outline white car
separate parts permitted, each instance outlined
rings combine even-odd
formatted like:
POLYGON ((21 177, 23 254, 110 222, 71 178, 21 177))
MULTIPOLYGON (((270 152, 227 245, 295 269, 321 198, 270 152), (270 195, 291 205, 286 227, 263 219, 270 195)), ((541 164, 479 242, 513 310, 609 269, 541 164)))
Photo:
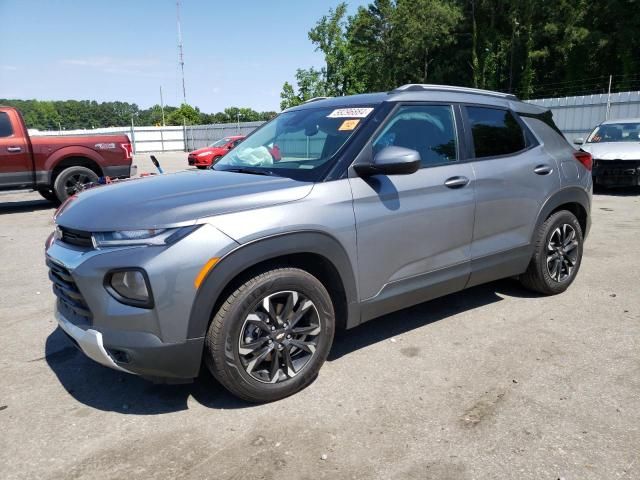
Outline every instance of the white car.
POLYGON ((592 173, 595 184, 607 186, 633 186, 640 185, 640 118, 632 119, 610 120, 598 125, 587 138, 586 142, 581 138, 575 139, 574 143, 578 144, 582 150, 591 154, 593 158, 593 166, 592 173))

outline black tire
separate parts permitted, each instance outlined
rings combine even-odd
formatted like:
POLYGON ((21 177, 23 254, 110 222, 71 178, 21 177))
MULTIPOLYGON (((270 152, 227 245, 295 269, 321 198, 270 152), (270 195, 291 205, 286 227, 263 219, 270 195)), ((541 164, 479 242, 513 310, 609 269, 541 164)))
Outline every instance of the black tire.
POLYGON ((222 157, 223 156, 217 156, 213 158, 211 162, 210 166, 214 166, 222 157))
POLYGON ((55 193, 51 189, 47 188, 40 188, 42 189, 38 189, 38 192, 44 199, 49 201, 55 204, 59 203, 58 199, 55 193))
POLYGON ((57 198, 61 202, 63 202, 70 196, 81 191, 81 185, 98 181, 98 175, 88 168, 80 166, 72 166, 66 168, 56 176, 53 190, 57 198))
MULTIPOLYGON (((275 401, 291 395, 305 388, 315 379, 331 348, 335 327, 334 309, 329 294, 320 281, 306 271, 294 268, 279 268, 262 273, 251 278, 231 293, 215 314, 205 339, 205 362, 212 375, 235 396, 250 402, 258 403, 275 401), (312 336, 317 341, 311 354, 298 348, 292 343, 300 341, 295 339, 289 340, 281 338, 281 342, 291 342, 284 346, 277 339, 281 330, 268 331, 269 316, 262 313, 259 322, 250 321, 263 306, 265 298, 274 298, 273 310, 278 311, 278 295, 292 294, 291 307, 286 317, 291 320, 291 332, 313 328, 317 333, 302 336, 302 340, 312 336), (267 364, 271 366, 257 372, 249 372, 247 357, 267 350, 271 345, 271 350, 258 365, 267 364), (240 355, 241 342, 246 342, 251 341, 267 339, 268 344, 263 343, 249 354, 240 355), (278 380, 272 384, 267 377, 260 381, 258 374, 270 376, 278 380), (296 373, 292 361, 304 361, 296 373), (246 337, 248 328, 253 328, 255 337, 246 337), (264 330, 249 324, 261 323, 265 324, 264 330), (308 321, 314 325, 299 328, 308 321), (308 308, 308 299, 313 305, 308 308), (305 315, 315 320, 307 320, 305 315), (304 320, 295 320, 298 316, 304 320)), ((279 311, 281 315, 289 304, 284 305, 284 299, 279 311)), ((277 316, 278 320, 286 320, 277 316)))
POLYGON ((196 165, 196 168, 200 170, 203 170, 209 168, 209 166, 203 165, 196 165))
POLYGON ((520 278, 522 285, 529 289, 545 295, 554 295, 564 292, 573 282, 580 268, 583 251, 583 234, 581 226, 574 214, 568 211, 558 211, 552 215, 539 227, 536 238, 534 254, 526 272, 520 278), (565 231, 568 239, 572 237, 571 231, 574 231, 572 242, 563 248, 564 241, 560 241, 565 231), (572 245, 572 250, 566 251, 572 245))

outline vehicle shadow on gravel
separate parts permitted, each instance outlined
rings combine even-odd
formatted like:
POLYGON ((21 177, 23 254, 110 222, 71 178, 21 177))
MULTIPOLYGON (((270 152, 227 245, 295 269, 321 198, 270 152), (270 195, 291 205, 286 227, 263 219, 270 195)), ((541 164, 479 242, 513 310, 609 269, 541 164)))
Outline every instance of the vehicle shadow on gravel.
POLYGON ((237 399, 229 393, 203 368, 201 374, 193 383, 177 385, 155 384, 139 377, 104 367, 89 359, 73 345, 58 327, 47 339, 45 347, 45 360, 67 392, 78 401, 90 407, 105 411, 114 411, 119 413, 137 415, 153 415, 179 411, 188 409, 188 401, 191 397, 203 406, 220 409, 231 409, 249 407, 254 405, 237 399))
MULTIPOLYGON (((206 369, 202 368, 201 374, 194 383, 181 385, 166 385, 154 384, 141 378, 104 367, 87 358, 74 347, 59 327, 47 338, 44 359, 67 392, 82 404, 101 410, 136 415, 155 415, 188 409, 188 401, 190 397, 205 407, 220 409, 248 408, 255 405, 235 398, 213 379, 206 369)), ((520 287, 514 280, 502 280, 437 299, 379 318, 351 330, 339 332, 335 339, 328 361, 335 361, 350 353, 459 313, 471 310, 502 300, 501 295, 520 297, 534 297, 538 296, 520 287)))
POLYGON ((2 202, 0 198, 0 215, 8 214, 23 213, 45 210, 49 209, 54 211, 56 207, 54 204, 46 200, 34 200, 16 201, 2 202))
POLYGON ((505 279, 472 288, 410 307, 373 320, 350 330, 338 332, 328 359, 330 361, 336 360, 352 352, 441 320, 456 314, 482 307, 502 300, 501 294, 514 297, 527 298, 533 298, 541 296, 522 287, 514 279, 505 279))

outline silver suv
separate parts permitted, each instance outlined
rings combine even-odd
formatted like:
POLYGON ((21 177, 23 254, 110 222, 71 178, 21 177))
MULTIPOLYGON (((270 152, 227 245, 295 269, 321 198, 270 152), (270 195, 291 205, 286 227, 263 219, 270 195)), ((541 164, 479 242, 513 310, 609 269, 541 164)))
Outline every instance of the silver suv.
POLYGON ((462 88, 411 84, 391 92, 315 100, 286 111, 260 128, 208 170, 157 176, 89 190, 61 206, 56 218, 56 231, 47 242, 46 257, 57 300, 56 314, 59 326, 86 355, 107 367, 155 379, 191 379, 197 376, 203 363, 230 392, 252 402, 272 401, 292 394, 311 384, 328 355, 336 327, 351 328, 378 316, 501 277, 517 276, 525 286, 543 294, 557 294, 567 289, 577 275, 589 226, 592 185, 590 154, 574 151, 554 125, 550 112, 500 93, 462 88))

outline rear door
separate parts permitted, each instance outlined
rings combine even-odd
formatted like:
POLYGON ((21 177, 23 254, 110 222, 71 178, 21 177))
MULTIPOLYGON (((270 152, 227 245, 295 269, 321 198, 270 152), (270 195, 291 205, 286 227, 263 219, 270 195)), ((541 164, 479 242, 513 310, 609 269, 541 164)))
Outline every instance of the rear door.
POLYGON ((33 175, 30 155, 27 147, 27 143, 21 125, 22 125, 16 112, 12 110, 0 110, 0 189, 6 188, 33 187, 33 175), (18 128, 13 128, 15 124, 18 128))
POLYGON ((399 146, 416 150, 421 154, 422 168, 411 175, 378 175, 362 178, 350 170, 349 180, 353 194, 357 236, 359 280, 363 320, 463 288, 468 279, 470 271, 470 247, 472 236, 474 212, 474 176, 471 164, 460 162, 460 142, 457 134, 455 109, 452 105, 432 104, 407 104, 397 107, 366 148, 371 148, 371 156, 386 146, 399 146))
POLYGON ((560 179, 556 162, 545 154, 542 147, 521 120, 511 110, 484 106, 469 106, 465 107, 465 123, 471 147, 472 162, 476 177, 476 215, 471 252, 473 269, 470 285, 521 273, 525 270, 530 258, 530 246, 533 229, 543 202, 554 192, 560 188, 560 179))

